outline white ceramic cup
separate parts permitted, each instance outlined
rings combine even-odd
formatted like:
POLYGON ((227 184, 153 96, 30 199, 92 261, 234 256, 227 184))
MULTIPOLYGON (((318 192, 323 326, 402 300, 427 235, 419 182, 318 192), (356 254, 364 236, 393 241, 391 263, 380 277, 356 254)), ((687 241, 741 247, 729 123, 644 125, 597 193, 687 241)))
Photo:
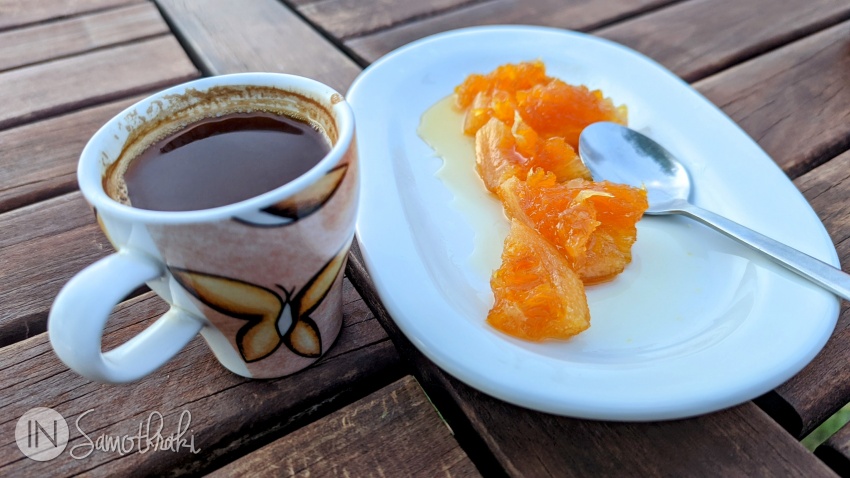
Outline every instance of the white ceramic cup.
POLYGON ((91 138, 79 159, 78 179, 81 192, 94 209, 98 222, 117 252, 89 266, 70 280, 55 299, 48 320, 49 338, 56 353, 67 366, 90 379, 111 383, 134 381, 152 372, 173 357, 200 332, 219 361, 236 374, 256 378, 280 377, 296 372, 318 360, 334 342, 342 326, 342 275, 354 232, 358 187, 358 177, 353 114, 344 97, 321 83, 296 76, 266 73, 249 73, 206 78, 180 85, 146 98, 114 117, 91 138), (104 178, 115 161, 126 161, 157 140, 203 118, 233 112, 249 112, 258 110, 306 118, 320 129, 331 142, 331 151, 305 174, 271 191, 231 205, 196 211, 163 212, 135 208, 112 199, 104 189, 104 178), (171 305, 170 310, 134 338, 105 354, 101 349, 102 333, 114 305, 144 283, 171 305))

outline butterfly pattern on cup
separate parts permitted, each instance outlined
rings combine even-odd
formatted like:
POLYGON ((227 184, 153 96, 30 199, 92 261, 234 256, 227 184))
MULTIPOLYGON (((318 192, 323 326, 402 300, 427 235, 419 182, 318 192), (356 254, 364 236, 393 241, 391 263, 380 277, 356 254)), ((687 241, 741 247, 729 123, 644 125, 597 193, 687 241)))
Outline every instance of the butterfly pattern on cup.
POLYGON ((169 267, 171 274, 182 287, 201 302, 216 311, 234 318, 247 321, 236 333, 236 344, 245 363, 257 362, 271 355, 283 344, 294 353, 303 357, 316 358, 322 355, 322 341, 320 331, 310 314, 317 309, 330 290, 344 264, 348 247, 341 250, 296 292, 277 284, 283 294, 262 286, 231 278, 173 267, 169 267))
POLYGON ((241 215, 232 218, 236 221, 252 227, 280 227, 289 225, 318 211, 334 194, 338 189, 344 178, 348 169, 348 164, 342 164, 332 169, 315 183, 306 189, 272 205, 256 212, 241 215))

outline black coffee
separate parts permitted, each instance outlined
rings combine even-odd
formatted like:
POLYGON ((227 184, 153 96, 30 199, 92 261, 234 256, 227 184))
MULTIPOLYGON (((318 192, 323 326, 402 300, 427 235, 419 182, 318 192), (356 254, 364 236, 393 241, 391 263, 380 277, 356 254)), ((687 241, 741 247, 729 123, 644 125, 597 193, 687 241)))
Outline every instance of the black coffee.
POLYGON ((181 211, 205 209, 230 204, 262 194, 287 183, 304 173, 319 162, 330 150, 329 142, 324 135, 311 125, 294 118, 263 113, 235 113, 200 121, 152 145, 130 162, 123 176, 128 197, 133 207, 164 211, 181 211))

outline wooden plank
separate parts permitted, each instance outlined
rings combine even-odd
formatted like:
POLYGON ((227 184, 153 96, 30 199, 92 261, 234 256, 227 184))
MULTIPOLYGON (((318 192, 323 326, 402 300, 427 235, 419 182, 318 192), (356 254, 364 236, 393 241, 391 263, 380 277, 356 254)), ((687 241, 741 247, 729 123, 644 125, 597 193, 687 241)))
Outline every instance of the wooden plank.
POLYGON ((0 33, 0 71, 32 64, 89 51, 103 47, 168 33, 168 28, 154 5, 149 3, 143 3, 55 22, 0 33))
POLYGON ((588 30, 634 15, 672 3, 677 0, 635 0, 627 1, 611 0, 577 1, 565 2, 561 0, 492 0, 487 2, 473 5, 397 26, 392 28, 350 39, 345 42, 346 46, 364 60, 372 62, 390 51, 415 40, 434 34, 453 29, 481 25, 506 24, 530 24, 578 30, 588 30))
MULTIPOLYGON (((838 326, 826 346, 805 369, 774 391, 776 396, 765 399, 772 415, 797 437, 803 437, 850 401, 850 373, 846 367, 850 357, 850 304, 844 300, 838 326)), ((850 152, 846 152, 794 181, 820 217, 836 245, 839 257, 846 271, 850 270, 850 216, 850 198, 847 193, 850 189, 850 152)))
POLYGON ((694 81, 750 58, 850 18, 850 2, 844 0, 712 0, 690 0, 593 32, 598 35, 626 45, 646 54, 688 81, 694 81))
POLYGON ((4 106, 0 111, 0 129, 58 114, 68 111, 188 80, 198 76, 197 71, 176 40, 170 35, 140 42, 97 51, 46 63, 0 73, 0 101, 4 106))
POLYGON ((472 463, 456 442, 413 377, 407 376, 369 396, 264 447, 211 474, 211 477, 264 476, 480 476, 472 463))
POLYGON ((204 2, 195 2, 187 0, 156 0, 162 10, 194 56, 210 74, 219 74, 252 71, 261 71, 287 73, 314 78, 343 93, 360 71, 359 67, 333 45, 277 0, 252 0, 248 2, 233 2, 226 0, 208 0, 204 2))
POLYGON ((145 0, 41 0, 37 1, 25 0, 0 0, 0 29, 2 29, 76 15, 133 3, 139 3, 145 0))
POLYGON ((850 424, 845 424, 841 429, 832 436, 822 445, 815 450, 815 454, 839 475, 845 477, 850 476, 850 424))
POLYGON ((46 319, 49 307, 61 287, 79 270, 112 252, 112 247, 97 226, 91 210, 80 193, 76 192, 0 215, 0 255, 3 259, 3 266, 0 270, 0 321, 0 347, 46 331, 46 319))
POLYGON ((845 120, 850 114, 850 89, 847 82, 847 73, 850 69, 850 22, 845 22, 702 80, 695 85, 707 98, 719 106, 765 149, 790 177, 794 178, 842 152, 850 147, 850 122, 845 120))
POLYGON ((26 125, 0 132, 0 155, 3 159, 3 167, 0 171, 0 213, 76 190, 76 168, 80 153, 91 136, 110 118, 142 97, 133 97, 26 125))
MULTIPOLYGON (((310 421, 316 414, 323 415, 349 400, 356 399, 399 378, 397 355, 382 329, 353 290, 347 286, 343 328, 339 338, 326 357, 302 372, 285 378, 269 380, 249 380, 231 373, 218 364, 201 339, 196 339, 174 359, 157 372, 133 384, 113 386, 90 382, 67 369, 53 354, 46 333, 0 349, 0 362, 5 370, 0 380, 0 405, 4 412, 0 424, 0 473, 4 476, 68 476, 84 472, 99 476, 198 474, 215 468, 310 421), (25 411, 36 406, 51 407, 65 417, 70 429, 70 441, 62 455, 50 461, 39 462, 24 458, 14 442, 14 429, 17 420, 25 411), (184 440, 192 439, 197 455, 183 446, 173 451, 149 449, 141 454, 137 446, 123 454, 91 448, 81 431, 94 441, 101 437, 138 436, 152 414, 161 413, 164 426, 161 437, 176 435, 180 416, 185 411, 190 414, 190 423, 184 422, 184 440)), ((150 293, 127 302, 114 313, 104 341, 107 349, 136 334, 164 311, 165 303, 150 293)), ((155 415, 149 436, 154 440, 158 422, 155 415)))
POLYGON ((683 420, 648 423, 599 422, 546 415, 511 405, 476 391, 444 373, 414 348, 397 328, 374 295, 370 280, 359 255, 352 255, 349 264, 350 277, 388 333, 404 358, 414 364, 415 376, 455 432, 455 436, 485 476, 497 467, 485 462, 493 458, 509 475, 517 476, 647 476, 833 476, 829 469, 780 428, 778 424, 751 403, 713 414, 683 420))
POLYGON ((343 40, 388 28, 418 17, 438 15, 443 12, 463 7, 464 5, 477 4, 482 2, 473 0, 432 0, 425 2, 418 0, 384 0, 376 2, 364 2, 356 0, 324 0, 316 2, 312 2, 297 8, 308 20, 317 25, 337 39, 343 40))

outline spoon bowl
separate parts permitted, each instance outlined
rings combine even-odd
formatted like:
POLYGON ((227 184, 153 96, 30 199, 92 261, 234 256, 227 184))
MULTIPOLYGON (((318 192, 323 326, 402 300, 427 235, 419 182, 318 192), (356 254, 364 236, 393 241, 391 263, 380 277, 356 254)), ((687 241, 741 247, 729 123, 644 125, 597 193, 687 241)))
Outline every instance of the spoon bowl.
POLYGON ((646 188, 649 205, 646 213, 656 215, 681 214, 699 221, 714 228, 720 232, 757 250, 788 269, 850 301, 850 275, 830 265, 719 215, 696 206, 690 203, 691 183, 689 175, 683 164, 661 145, 643 134, 616 123, 600 122, 589 125, 583 130, 579 139, 579 156, 596 180, 606 180, 646 188))
POLYGON ((584 129, 579 139, 579 148, 581 159, 590 170, 594 178, 646 188, 649 204, 648 214, 668 214, 667 210, 674 203, 681 200, 688 201, 690 196, 691 182, 688 172, 680 162, 665 148, 645 135, 616 123, 600 122, 591 125, 584 129))

